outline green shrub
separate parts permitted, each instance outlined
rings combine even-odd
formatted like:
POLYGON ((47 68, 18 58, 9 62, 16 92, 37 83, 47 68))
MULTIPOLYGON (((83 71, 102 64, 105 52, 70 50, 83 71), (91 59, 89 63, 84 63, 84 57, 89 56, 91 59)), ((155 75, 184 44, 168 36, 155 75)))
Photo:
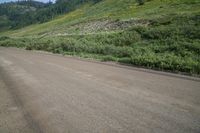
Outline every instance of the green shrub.
POLYGON ((137 0, 135 1, 139 4, 137 5, 143 5, 145 2, 145 0, 137 0))
POLYGON ((144 35, 142 35, 144 39, 158 39, 156 40, 161 39, 166 39, 172 36, 174 32, 174 29, 168 28, 153 28, 149 29, 142 34, 144 35))
POLYGON ((7 36, 0 36, 0 41, 5 41, 3 40, 11 39, 7 36))

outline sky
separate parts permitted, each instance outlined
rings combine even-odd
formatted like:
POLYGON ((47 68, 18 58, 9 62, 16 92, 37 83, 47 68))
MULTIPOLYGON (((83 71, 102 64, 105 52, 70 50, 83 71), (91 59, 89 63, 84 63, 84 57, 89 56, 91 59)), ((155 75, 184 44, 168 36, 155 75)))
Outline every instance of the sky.
MULTIPOLYGON (((0 3, 8 2, 13 1, 18 1, 16 0, 0 0, 0 3)), ((36 1, 45 2, 49 2, 49 0, 34 0, 36 1)), ((51 0, 53 2, 56 0, 51 0)))

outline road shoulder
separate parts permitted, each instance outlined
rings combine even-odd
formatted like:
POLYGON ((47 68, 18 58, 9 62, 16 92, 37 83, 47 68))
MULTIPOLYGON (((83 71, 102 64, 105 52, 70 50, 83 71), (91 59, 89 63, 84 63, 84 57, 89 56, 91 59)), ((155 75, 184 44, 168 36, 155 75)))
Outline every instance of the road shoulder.
POLYGON ((24 116, 24 114, 21 108, 16 102, 5 83, 2 79, 1 75, 0 77, 0 132, 5 133, 10 133, 14 131, 16 133, 34 133, 34 130, 32 129, 31 128, 27 122, 24 116))

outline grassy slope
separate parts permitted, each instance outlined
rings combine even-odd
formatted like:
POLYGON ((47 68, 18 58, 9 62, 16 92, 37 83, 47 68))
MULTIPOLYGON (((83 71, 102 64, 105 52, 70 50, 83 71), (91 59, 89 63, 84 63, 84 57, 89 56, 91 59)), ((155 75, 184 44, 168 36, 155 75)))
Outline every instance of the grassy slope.
POLYGON ((2 45, 24 47, 28 49, 34 49, 50 51, 52 52, 66 54, 74 54, 85 57, 99 58, 105 60, 112 60, 157 69, 178 71, 196 74, 200 74, 200 58, 199 60, 200 47, 199 32, 200 0, 152 0, 146 3, 142 6, 137 5, 134 0, 105 0, 96 4, 89 3, 68 14, 59 17, 47 23, 33 25, 17 30, 0 33, 1 36, 7 36, 11 38, 2 37, 0 43, 2 45), (87 31, 82 34, 85 26, 91 22, 105 21, 105 20, 121 22, 125 20, 127 21, 132 19, 146 21, 150 23, 148 26, 144 25, 136 25, 132 24, 129 28, 125 29, 104 31, 105 30, 95 30, 90 33, 87 31))
POLYGON ((153 18, 160 17, 164 15, 176 13, 182 14, 185 13, 192 14, 190 13, 200 12, 200 4, 199 0, 190 0, 188 3, 188 0, 153 0, 149 2, 145 3, 145 5, 143 6, 137 6, 137 5, 134 0, 104 0, 104 1, 94 5, 92 4, 88 4, 81 7, 81 8, 74 11, 68 14, 61 16, 60 16, 56 19, 46 23, 29 26, 15 31, 10 31, 6 33, 2 33, 5 35, 5 34, 13 36, 19 36, 36 35, 41 33, 50 32, 58 27, 66 27, 70 25, 74 24, 91 20, 95 20, 104 18, 109 19, 107 18, 114 19, 121 19, 140 18, 144 19, 145 18, 153 18))

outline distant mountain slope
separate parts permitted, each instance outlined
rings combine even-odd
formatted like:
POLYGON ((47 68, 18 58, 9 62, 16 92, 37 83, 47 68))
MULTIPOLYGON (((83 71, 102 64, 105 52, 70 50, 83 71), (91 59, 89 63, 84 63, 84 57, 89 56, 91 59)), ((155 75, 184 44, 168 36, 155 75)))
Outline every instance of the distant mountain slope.
POLYGON ((0 24, 0 31, 4 30, 5 29, 15 29, 23 27, 29 25, 37 23, 42 23, 51 20, 55 17, 62 14, 69 12, 75 9, 82 4, 86 2, 93 2, 95 3, 99 1, 100 0, 86 0, 88 1, 82 0, 57 0, 55 4, 51 3, 44 3, 32 0, 21 0, 23 1, 11 2, 0 4, 0 16, 6 16, 8 22, 6 26, 3 22, 3 24, 0 24))
MULTIPOLYGON (((7 25, 4 25, 0 24, 0 30, 2 30, 6 28, 4 27, 10 28, 14 28, 23 27, 30 24, 37 22, 33 20, 35 13, 36 12, 41 9, 46 7, 50 5, 49 4, 45 4, 41 2, 33 1, 21 1, 19 2, 12 2, 0 4, 0 16, 6 18, 7 18, 7 25)), ((6 23, 5 19, 4 20, 6 23)))

